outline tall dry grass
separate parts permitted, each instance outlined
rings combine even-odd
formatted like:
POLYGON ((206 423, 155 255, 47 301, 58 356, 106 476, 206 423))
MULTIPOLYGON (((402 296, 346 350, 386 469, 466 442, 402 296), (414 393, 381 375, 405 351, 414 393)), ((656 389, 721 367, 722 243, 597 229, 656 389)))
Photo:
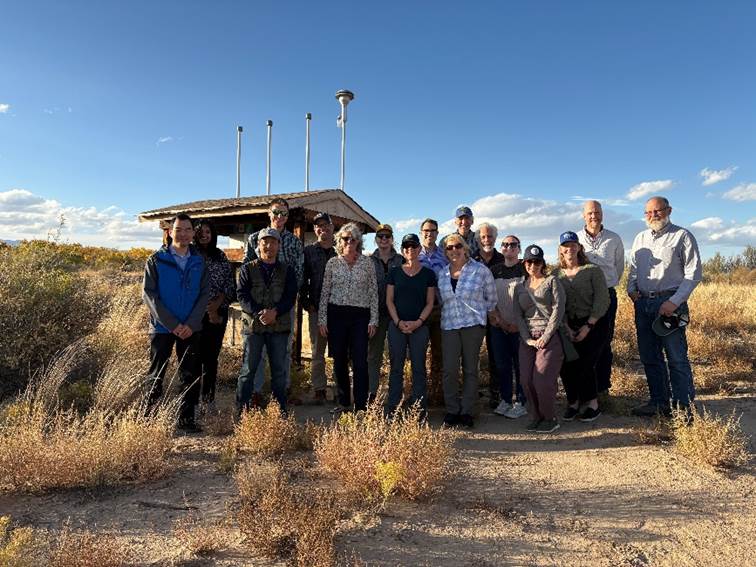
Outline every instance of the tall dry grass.
POLYGON ((673 446, 676 451, 695 463, 717 469, 723 469, 734 468, 747 463, 751 457, 748 448, 748 439, 740 425, 740 418, 733 413, 725 417, 710 412, 704 407, 700 412, 692 406, 692 416, 683 411, 674 411, 672 421, 672 430, 673 446))
POLYGON ((414 500, 435 494, 450 474, 455 435, 451 430, 433 429, 424 421, 420 419, 420 409, 416 406, 389 419, 384 416, 382 403, 378 402, 370 405, 366 411, 357 414, 345 413, 333 424, 322 429, 315 439, 314 448, 317 461, 327 472, 338 478, 349 492, 375 502, 382 502, 393 493, 414 500))
POLYGON ((111 363, 99 377, 95 385, 92 407, 83 415, 71 408, 60 407, 59 390, 81 358, 88 356, 90 350, 84 343, 77 343, 62 352, 44 372, 37 375, 15 402, 5 407, 0 415, 0 489, 36 492, 53 489, 114 484, 123 482, 144 481, 163 476, 169 469, 168 454, 172 444, 172 435, 178 413, 179 399, 168 397, 148 411, 141 390, 142 374, 125 360, 111 363))

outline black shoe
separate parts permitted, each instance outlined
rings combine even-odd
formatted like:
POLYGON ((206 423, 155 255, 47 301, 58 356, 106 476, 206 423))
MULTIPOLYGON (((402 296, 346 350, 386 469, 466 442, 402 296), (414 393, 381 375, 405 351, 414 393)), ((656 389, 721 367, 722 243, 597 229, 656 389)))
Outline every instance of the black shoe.
POLYGON ((459 423, 464 427, 470 428, 474 428, 474 420, 472 416, 468 414, 463 414, 459 416, 459 423))
POLYGON ((460 423, 460 416, 457 414, 446 413, 443 422, 443 426, 448 427, 453 427, 460 423))
POLYGON ((598 418, 601 414, 600 409, 594 409, 587 406, 578 416, 578 420, 582 422, 591 422, 598 418))
POLYGON ((533 432, 537 431, 539 426, 541 422, 542 421, 537 419, 530 422, 529 423, 526 428, 527 431, 533 432))
POLYGON ((489 409, 495 409, 498 407, 501 400, 499 394, 491 392, 488 404, 489 405, 489 409))
POLYGON ((556 419, 545 419, 540 422, 537 428, 537 432, 542 433, 551 433, 555 431, 560 428, 560 425, 556 419))
POLYGON ((578 416, 579 412, 580 411, 576 408, 570 407, 568 406, 563 415, 563 421, 572 421, 578 416))

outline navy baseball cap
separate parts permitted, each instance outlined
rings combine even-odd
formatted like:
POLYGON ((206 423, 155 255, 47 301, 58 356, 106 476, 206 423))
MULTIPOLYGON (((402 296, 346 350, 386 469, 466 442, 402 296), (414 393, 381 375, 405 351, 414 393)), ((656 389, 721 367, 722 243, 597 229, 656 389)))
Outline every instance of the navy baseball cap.
POLYGON ((575 232, 569 231, 565 231, 560 236, 560 245, 562 245, 571 242, 579 242, 578 236, 575 232))
POLYGON ((464 216, 473 217, 473 214, 470 208, 466 206, 461 206, 456 209, 455 213, 455 217, 458 218, 464 216))
POLYGON ((416 247, 420 246, 420 241, 418 235, 410 233, 405 235, 402 239, 401 244, 401 248, 405 248, 416 247))
POLYGON ((316 225, 320 222, 322 221, 327 223, 328 224, 332 224, 331 217, 327 214, 329 213, 322 212, 318 212, 315 216, 313 220, 313 224, 316 225))

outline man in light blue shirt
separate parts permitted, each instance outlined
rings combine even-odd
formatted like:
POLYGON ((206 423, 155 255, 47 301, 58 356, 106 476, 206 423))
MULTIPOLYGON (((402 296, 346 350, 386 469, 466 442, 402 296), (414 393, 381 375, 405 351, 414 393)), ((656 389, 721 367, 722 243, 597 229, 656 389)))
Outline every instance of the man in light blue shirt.
POLYGON ((656 335, 652 325, 659 316, 688 315, 687 300, 702 278, 701 258, 695 238, 689 231, 670 222, 672 209, 665 197, 653 197, 646 202, 645 211, 647 229, 637 235, 632 246, 627 287, 628 295, 634 303, 636 328, 640 358, 643 364, 649 388, 650 399, 648 403, 633 409, 635 415, 650 416, 660 413, 669 415, 673 406, 688 410, 695 396, 692 372, 688 357, 686 336, 684 325, 663 336, 656 335))

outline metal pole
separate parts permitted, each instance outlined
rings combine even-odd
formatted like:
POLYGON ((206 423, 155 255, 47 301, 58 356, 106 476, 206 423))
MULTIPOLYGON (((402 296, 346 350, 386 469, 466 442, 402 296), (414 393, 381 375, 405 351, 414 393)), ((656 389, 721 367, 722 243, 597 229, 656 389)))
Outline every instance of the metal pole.
POLYGON ((267 153, 266 176, 266 194, 270 196, 271 176, 271 152, 272 130, 273 123, 272 120, 267 120, 267 153))
POLYGON ((340 183, 340 189, 344 192, 345 170, 345 162, 346 140, 346 117, 345 112, 342 112, 341 128, 342 132, 341 141, 341 160, 340 183))
POLYGON ((237 137, 236 176, 236 197, 239 198, 240 196, 240 170, 241 148, 241 137, 243 129, 242 126, 237 126, 237 137))
POLYGON ((312 115, 308 112, 306 115, 306 137, 305 160, 305 192, 309 191, 310 183, 310 128, 312 115))

